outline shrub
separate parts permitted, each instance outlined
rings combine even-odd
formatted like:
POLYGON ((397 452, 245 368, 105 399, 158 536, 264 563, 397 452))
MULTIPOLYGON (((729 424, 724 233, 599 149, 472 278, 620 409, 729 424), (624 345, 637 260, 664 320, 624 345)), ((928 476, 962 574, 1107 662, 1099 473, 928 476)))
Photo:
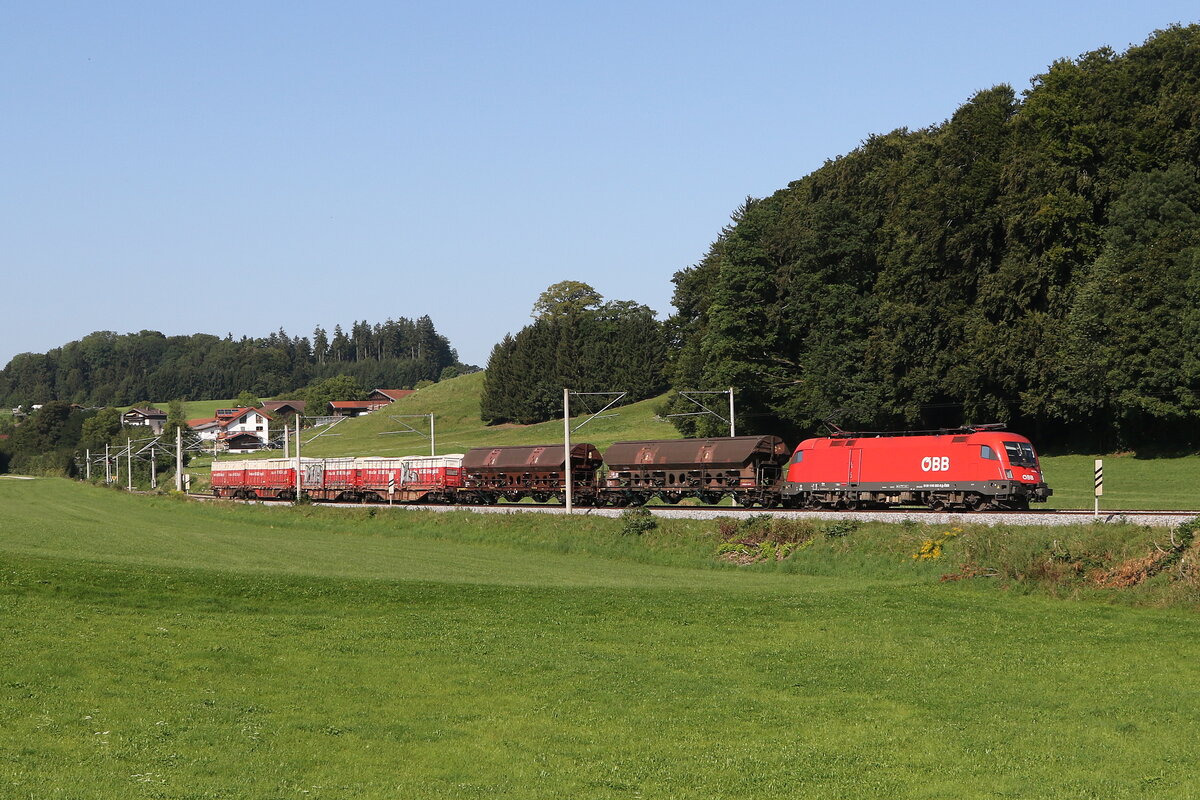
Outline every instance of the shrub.
POLYGON ((818 531, 811 521, 778 517, 768 514, 750 515, 739 521, 726 518, 718 520, 717 525, 721 541, 717 549, 717 556, 741 564, 747 564, 768 561, 782 561, 816 541, 818 531))
POLYGON ((657 522, 651 512, 645 507, 639 506, 629 508, 623 512, 621 516, 622 524, 621 535, 632 535, 639 536, 657 528, 657 522))

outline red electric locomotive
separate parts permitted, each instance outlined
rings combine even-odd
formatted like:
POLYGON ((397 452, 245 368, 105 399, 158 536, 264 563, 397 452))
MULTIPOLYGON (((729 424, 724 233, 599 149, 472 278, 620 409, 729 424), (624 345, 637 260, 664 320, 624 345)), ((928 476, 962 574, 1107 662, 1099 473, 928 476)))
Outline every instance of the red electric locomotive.
POLYGON ((1044 502, 1053 492, 1043 480, 1037 455, 1028 438, 1002 430, 1004 425, 980 425, 941 431, 879 433, 838 432, 829 437, 803 440, 794 452, 781 490, 783 503, 788 507, 849 509, 923 504, 935 510, 1026 510, 1031 502, 1044 502))

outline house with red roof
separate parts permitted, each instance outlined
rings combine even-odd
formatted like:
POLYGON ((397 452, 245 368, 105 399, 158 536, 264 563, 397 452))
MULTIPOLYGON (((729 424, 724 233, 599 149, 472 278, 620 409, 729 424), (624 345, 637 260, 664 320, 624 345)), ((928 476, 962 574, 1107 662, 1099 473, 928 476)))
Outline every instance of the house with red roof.
POLYGON ((216 442, 223 445, 231 452, 250 452, 264 447, 271 437, 269 431, 271 415, 263 409, 238 407, 231 409, 217 409, 215 416, 211 418, 188 420, 188 427, 199 435, 202 440, 216 442))
POLYGON ((304 413, 306 406, 306 401, 300 400, 276 400, 274 401, 264 401, 262 405, 262 409, 273 415, 290 414, 300 415, 304 413))
POLYGON ((407 389, 374 389, 368 397, 369 400, 379 402, 383 404, 389 404, 409 395, 413 394, 415 390, 407 389))
POLYGON ((387 404, 372 400, 365 400, 363 401, 331 401, 329 405, 334 416, 347 417, 356 417, 365 415, 387 404))

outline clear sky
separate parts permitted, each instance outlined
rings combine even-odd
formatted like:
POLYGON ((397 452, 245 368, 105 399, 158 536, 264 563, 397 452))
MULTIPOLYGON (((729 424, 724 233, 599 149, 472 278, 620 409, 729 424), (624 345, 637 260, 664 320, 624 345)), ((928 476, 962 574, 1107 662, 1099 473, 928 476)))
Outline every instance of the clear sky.
POLYGON ((635 300, 669 314, 673 273, 697 261, 746 195, 764 196, 858 146, 869 134, 941 123, 977 90, 1007 82, 1019 92, 1053 61, 1107 45, 1121 51, 1174 22, 1200 21, 1195 2, 808 2, 351 2, 164 3, 154 2, 5 3, 0 8, 0 366, 21 351, 43 352, 97 330, 264 335, 277 328, 310 336, 314 327, 428 314, 466 362, 483 365, 494 342, 525 325, 537 294, 559 279, 586 280, 608 299, 635 300))

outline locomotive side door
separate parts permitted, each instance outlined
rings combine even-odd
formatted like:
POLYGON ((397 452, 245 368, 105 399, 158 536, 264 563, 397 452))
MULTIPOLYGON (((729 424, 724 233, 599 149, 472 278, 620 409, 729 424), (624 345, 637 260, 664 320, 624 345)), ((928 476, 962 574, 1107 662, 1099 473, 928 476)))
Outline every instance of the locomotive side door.
POLYGON ((862 454, 862 448, 851 448, 846 451, 848 458, 848 467, 847 484, 858 484, 861 480, 862 454))

